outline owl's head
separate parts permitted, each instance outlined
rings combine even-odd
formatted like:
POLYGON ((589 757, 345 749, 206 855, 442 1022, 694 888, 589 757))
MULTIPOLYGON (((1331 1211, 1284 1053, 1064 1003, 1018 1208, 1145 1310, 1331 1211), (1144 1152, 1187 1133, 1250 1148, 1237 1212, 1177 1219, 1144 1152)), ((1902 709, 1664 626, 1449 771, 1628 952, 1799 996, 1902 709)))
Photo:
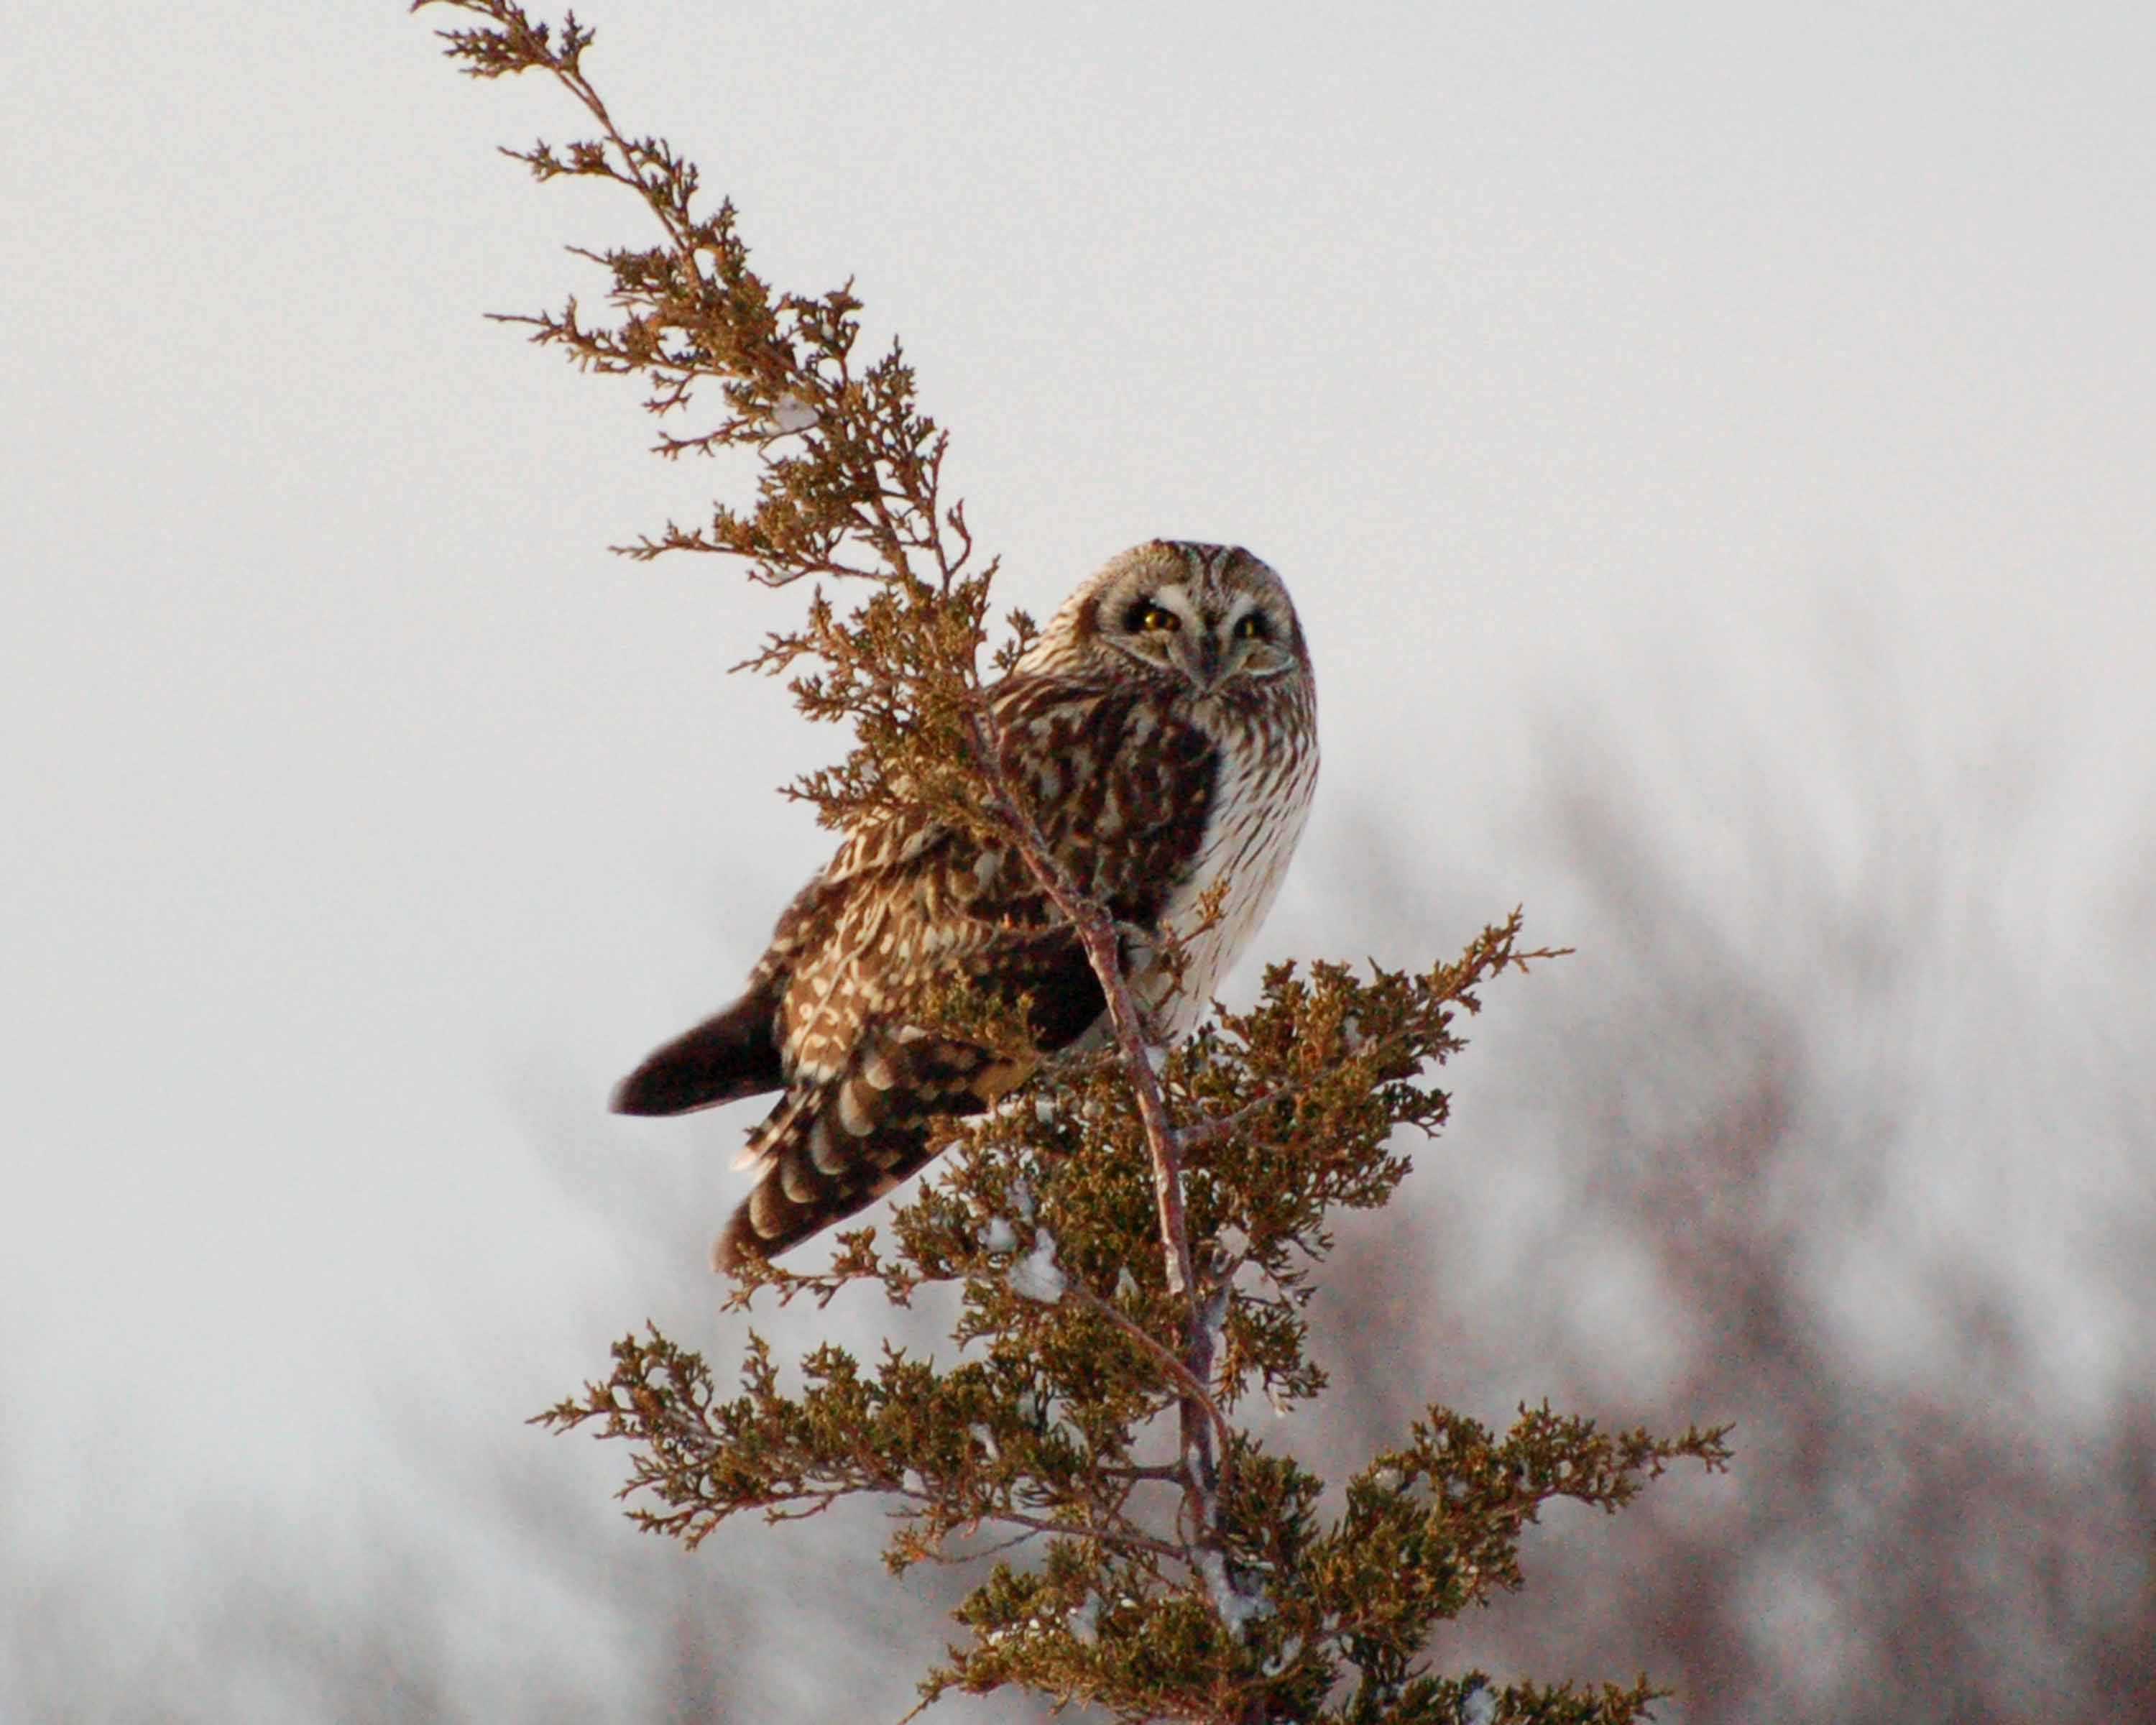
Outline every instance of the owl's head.
POLYGON ((1285 586, 1273 568, 1240 547, 1157 539, 1117 556, 1077 590, 1051 621, 1033 658, 1067 665, 1088 662, 1096 669, 1170 676, 1189 684, 1200 696, 1251 691, 1284 677, 1308 678, 1309 660, 1300 624, 1285 586))

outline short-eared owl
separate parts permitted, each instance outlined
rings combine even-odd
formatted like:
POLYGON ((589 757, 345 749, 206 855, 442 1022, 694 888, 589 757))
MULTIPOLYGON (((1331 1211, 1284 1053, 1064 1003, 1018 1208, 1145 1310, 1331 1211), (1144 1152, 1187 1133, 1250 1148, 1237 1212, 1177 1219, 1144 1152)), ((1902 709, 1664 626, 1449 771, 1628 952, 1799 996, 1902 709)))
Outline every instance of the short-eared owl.
MULTIPOLYGON (((1305 640, 1286 590, 1271 567, 1240 548, 1158 540, 1121 555, 1077 589, 992 696, 1004 761, 1056 855, 1126 928, 1135 991, 1163 1037, 1185 1034, 1270 906, 1304 824, 1317 774, 1314 684, 1305 640), (1147 961, 1147 935, 1187 931, 1201 896, 1224 878, 1223 915, 1191 940, 1180 984, 1147 961)), ((743 1154, 762 1176, 715 1246, 718 1268, 779 1252, 869 1204, 922 1165, 932 1117, 982 1111, 1032 1070, 909 1022, 923 988, 962 973, 988 991, 1031 995, 1031 1031, 1044 1052, 1076 1043, 1104 1016, 1103 995, 1076 942, 1019 857, 902 814, 862 823, 786 910, 739 1001, 655 1052, 617 1088, 613 1106, 629 1115, 676 1114, 775 1090, 783 1093, 743 1154)))

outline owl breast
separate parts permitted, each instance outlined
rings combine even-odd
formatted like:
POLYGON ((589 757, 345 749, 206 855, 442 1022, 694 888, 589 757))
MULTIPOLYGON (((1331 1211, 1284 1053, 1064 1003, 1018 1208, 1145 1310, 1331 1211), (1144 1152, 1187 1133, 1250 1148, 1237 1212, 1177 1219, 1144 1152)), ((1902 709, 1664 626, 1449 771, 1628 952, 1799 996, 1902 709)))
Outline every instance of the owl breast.
POLYGON ((1217 989, 1270 911, 1306 820, 1319 767, 1313 715, 1306 701, 1297 701, 1285 712, 1250 716, 1232 710, 1209 715, 1206 703, 1195 704, 1191 721, 1214 733, 1218 762, 1205 824, 1194 855, 1168 894, 1161 915, 1163 932, 1184 940, 1188 961, 1179 983, 1163 970, 1144 969, 1133 981, 1160 1035, 1171 1041, 1188 1034, 1203 1017, 1217 989), (1224 883, 1218 919, 1205 926, 1201 906, 1224 883))

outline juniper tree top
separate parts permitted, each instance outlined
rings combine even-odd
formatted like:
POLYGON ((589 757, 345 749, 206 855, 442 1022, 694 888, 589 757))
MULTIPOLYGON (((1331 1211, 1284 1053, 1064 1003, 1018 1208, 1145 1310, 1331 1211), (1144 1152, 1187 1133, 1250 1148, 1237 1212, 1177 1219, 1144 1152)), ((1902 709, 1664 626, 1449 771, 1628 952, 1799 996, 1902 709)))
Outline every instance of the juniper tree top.
MULTIPOLYGON (((733 447, 759 457, 756 499, 624 547, 632 557, 716 553, 809 599, 745 662, 784 675, 803 712, 848 728, 844 757, 789 788, 839 831, 943 832, 1023 883, 1053 975, 1030 987, 986 987, 959 966, 910 1002, 910 1024, 1024 1081, 985 1113, 921 1116, 916 1153, 942 1161, 888 1219, 841 1235, 827 1268, 788 1271, 744 1253, 733 1307, 871 1284, 902 1304, 936 1285, 953 1316, 947 1360, 888 1348, 872 1363, 826 1344, 799 1361, 797 1390, 752 1331, 730 1394, 701 1357, 652 1330, 617 1344, 612 1372, 542 1418, 628 1443, 633 1516, 694 1546, 741 1512, 786 1518, 864 1493, 897 1512, 888 1563, 967 1556, 981 1534, 1010 1538, 957 1614, 961 1635, 923 1679, 924 1697, 1014 1685, 1129 1720, 1619 1722, 1645 1715, 1650 1686, 1505 1686, 1441 1670, 1444 1622, 1518 1585, 1521 1532, 1553 1498, 1617 1507, 1673 1460, 1724 1461, 1720 1431, 1656 1438, 1527 1408, 1502 1436, 1439 1406, 1348 1476, 1337 1491, 1242 1421, 1252 1398, 1284 1408, 1324 1396, 1305 1317, 1333 1245, 1333 1213, 1385 1205, 1409 1172, 1408 1133, 1434 1134, 1447 1111, 1436 1078, 1486 983, 1548 953, 1524 948, 1517 912, 1428 968, 1276 964, 1249 1011, 1212 1012, 1164 1050, 1153 1042, 1224 918, 1245 913, 1217 880, 1152 927, 1060 841, 1055 794, 1011 746, 1016 716, 994 694, 1040 635, 1020 613, 990 629, 993 559, 978 556, 960 504, 942 495, 945 434, 922 412, 901 347, 865 358, 851 286, 811 295, 776 291, 752 268, 730 204, 704 198, 697 169, 665 141, 619 127, 586 70, 593 33, 568 15, 554 28, 503 0, 420 0, 474 16, 442 34, 453 60, 480 78, 537 71, 558 81, 585 116, 586 138, 510 152, 543 180, 567 175, 617 184, 653 224, 646 242, 580 251, 604 274, 609 311, 594 321, 576 305, 516 320, 585 368, 641 382, 666 456, 733 447), (1074 991, 1106 1020, 1100 1046, 1057 1050, 1056 990, 1074 991)), ((1210 619, 1189 589, 1149 629, 1140 591, 1119 621, 1164 654, 1244 651, 1232 603, 1210 619)), ((1301 646, 1283 598, 1258 604, 1256 660, 1301 646)))

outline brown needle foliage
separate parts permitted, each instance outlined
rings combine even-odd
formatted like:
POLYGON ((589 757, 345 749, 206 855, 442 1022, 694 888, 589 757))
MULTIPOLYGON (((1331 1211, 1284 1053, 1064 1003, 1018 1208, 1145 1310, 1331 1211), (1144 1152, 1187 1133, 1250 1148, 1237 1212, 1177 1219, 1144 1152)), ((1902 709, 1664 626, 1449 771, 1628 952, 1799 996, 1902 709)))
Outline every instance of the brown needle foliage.
MULTIPOLYGON (((663 140, 623 131, 585 72, 593 33, 567 14, 557 30, 505 0, 427 0, 478 19, 441 33, 452 59, 478 78, 538 71, 559 81, 595 128, 585 140, 509 151, 539 177, 607 180, 634 196, 657 225, 650 244, 584 251, 609 278, 606 320, 563 309, 514 320, 588 370, 638 377, 662 422, 716 398, 716 415, 688 434, 662 429, 662 455, 747 447, 760 459, 756 504, 622 547, 638 558, 678 551, 737 557, 765 585, 817 583, 799 626, 773 634, 747 666, 785 675, 803 713, 851 727, 844 759, 791 787, 836 827, 908 805, 1019 853, 1078 933, 1106 992, 1115 1041, 1108 1055, 1058 1062, 1002 1111, 946 1127, 941 1172, 895 1214, 888 1250, 869 1227, 844 1235, 828 1271, 757 1271, 732 1299, 815 1297, 868 1281, 901 1304, 927 1282, 956 1285, 952 1363, 886 1348, 873 1364, 827 1343, 786 1374, 752 1332, 735 1395, 722 1394, 704 1360, 654 1331, 618 1343, 612 1373, 541 1417, 629 1443, 634 1517, 692 1546, 743 1511, 783 1520, 865 1493, 892 1508, 890 1565, 978 1556, 991 1568, 957 1613, 966 1635, 923 1680, 924 1697, 1014 1685, 1128 1719, 1620 1722, 1644 1715, 1648 1686, 1491 1689, 1479 1674, 1440 1676, 1424 1662, 1437 1625, 1520 1582, 1521 1532, 1553 1498, 1617 1508, 1675 1460, 1721 1465, 1721 1432, 1614 1433, 1532 1408, 1502 1436, 1436 1406, 1348 1478, 1340 1507, 1323 1511, 1324 1481, 1232 1419, 1253 1389, 1281 1407, 1323 1391, 1304 1317, 1337 1209, 1382 1206, 1409 1170, 1399 1130, 1440 1127, 1447 1101, 1433 1081, 1486 983, 1553 953, 1522 948, 1517 912, 1426 971, 1276 965, 1248 1013, 1219 1013, 1186 1044, 1156 1059, 1122 975, 1110 913, 1078 892, 1000 768, 980 665, 1007 669, 1033 632, 1014 612, 999 647, 988 640, 993 561, 978 561, 962 507, 941 494, 946 436, 922 411, 901 347, 865 362, 850 285, 815 296, 777 292, 752 270, 730 203, 703 202, 697 169, 663 140)), ((1023 1014, 955 994, 941 1009, 990 1040, 1023 1035, 1023 1014)))

